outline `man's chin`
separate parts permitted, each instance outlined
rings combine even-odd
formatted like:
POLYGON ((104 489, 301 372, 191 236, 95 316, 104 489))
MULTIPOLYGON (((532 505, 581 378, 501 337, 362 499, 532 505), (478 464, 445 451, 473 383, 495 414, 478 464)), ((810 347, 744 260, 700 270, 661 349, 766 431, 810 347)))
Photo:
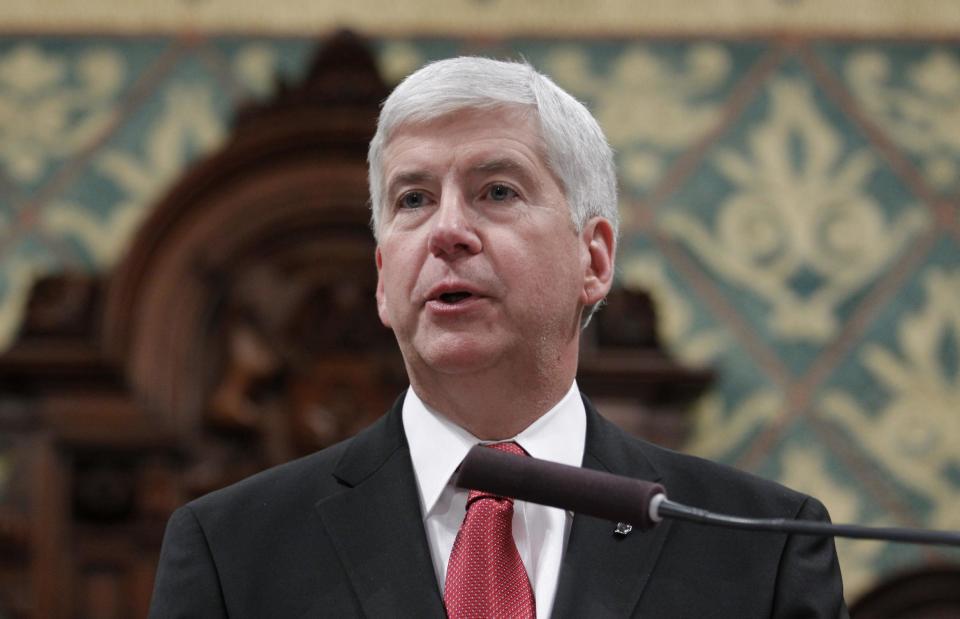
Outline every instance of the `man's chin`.
POLYGON ((479 372, 489 368, 496 364, 496 360, 501 356, 499 347, 493 346, 488 342, 465 341, 461 339, 457 341, 440 343, 424 348, 420 355, 426 365, 430 370, 439 374, 458 375, 479 372))

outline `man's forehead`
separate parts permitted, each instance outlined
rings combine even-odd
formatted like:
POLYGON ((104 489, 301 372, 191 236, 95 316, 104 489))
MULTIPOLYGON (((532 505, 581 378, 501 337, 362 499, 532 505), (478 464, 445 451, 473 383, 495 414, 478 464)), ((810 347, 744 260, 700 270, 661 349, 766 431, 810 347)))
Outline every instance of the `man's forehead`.
MULTIPOLYGON (((488 137, 491 143, 480 149, 469 162, 470 169, 479 172, 487 171, 491 172, 518 171, 533 164, 536 168, 541 165, 548 168, 545 144, 535 114, 531 113, 529 106, 502 106, 489 109, 465 108, 433 118, 404 122, 393 129, 384 145, 384 171, 389 177, 398 172, 397 165, 406 169, 409 158, 405 155, 420 146, 436 142, 441 143, 450 136, 462 132, 470 134, 472 139, 479 137, 488 137), (528 161, 519 153, 510 154, 511 147, 515 151, 517 142, 527 148, 534 161, 528 161), (503 152, 499 152, 494 141, 499 138, 505 140, 503 152)), ((424 163, 430 163, 430 156, 426 154, 424 163)))
POLYGON ((457 109, 436 116, 420 117, 415 115, 392 128, 385 142, 384 148, 388 149, 400 137, 422 136, 426 137, 465 128, 479 128, 488 127, 496 129, 508 126, 529 131, 537 149, 542 151, 543 138, 536 111, 532 106, 510 105, 498 105, 484 108, 470 107, 457 109))

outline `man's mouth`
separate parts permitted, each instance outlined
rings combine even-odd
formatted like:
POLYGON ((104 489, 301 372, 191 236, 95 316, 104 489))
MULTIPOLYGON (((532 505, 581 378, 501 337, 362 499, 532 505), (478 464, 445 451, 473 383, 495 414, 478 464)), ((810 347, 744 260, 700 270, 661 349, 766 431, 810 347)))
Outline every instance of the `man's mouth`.
POLYGON ((469 292, 463 291, 457 291, 455 292, 448 292, 440 294, 438 298, 442 302, 448 304, 456 304, 474 295, 469 292))

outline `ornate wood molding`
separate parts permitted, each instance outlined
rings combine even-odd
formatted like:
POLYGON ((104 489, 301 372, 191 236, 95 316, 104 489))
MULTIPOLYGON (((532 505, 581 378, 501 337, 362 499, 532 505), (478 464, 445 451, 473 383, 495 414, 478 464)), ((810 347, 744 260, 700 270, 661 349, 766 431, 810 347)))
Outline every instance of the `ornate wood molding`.
POLYGON ((345 3, 332 0, 285 0, 268 4, 251 0, 207 0, 201 4, 187 2, 152 5, 111 0, 89 0, 81 4, 46 2, 0 4, 0 22, 4 28, 44 32, 231 32, 309 35, 345 26, 370 33, 497 37, 536 34, 596 36, 626 35, 631 36, 682 32, 710 36, 734 33, 776 32, 780 33, 841 32, 865 35, 948 34, 960 28, 960 18, 953 0, 845 0, 687 0, 605 0, 600 7, 590 3, 564 2, 560 11, 555 0, 532 0, 522 3, 508 3, 491 0, 419 0, 401 3, 385 0, 345 3))

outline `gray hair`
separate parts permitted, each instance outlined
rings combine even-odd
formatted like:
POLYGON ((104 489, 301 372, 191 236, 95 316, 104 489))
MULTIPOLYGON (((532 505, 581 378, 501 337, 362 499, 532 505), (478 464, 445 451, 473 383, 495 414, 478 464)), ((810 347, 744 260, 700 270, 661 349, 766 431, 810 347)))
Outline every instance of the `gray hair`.
MULTIPOLYGON (((384 202, 383 152, 394 131, 402 125, 430 121, 464 109, 489 109, 507 106, 520 106, 532 109, 536 116, 545 148, 546 163, 560 184, 571 210, 571 219, 579 232, 591 217, 602 216, 611 222, 616 239, 619 226, 616 176, 612 151, 598 123, 583 104, 525 62, 507 62, 479 57, 460 57, 430 63, 409 76, 396 87, 384 103, 379 116, 376 134, 369 145, 368 158, 373 233, 379 239, 379 228, 384 202)), ((583 325, 587 324, 595 306, 585 311, 583 325)))
POLYGON ((373 232, 378 236, 381 213, 384 206, 383 151, 393 132, 403 124, 426 122, 463 109, 487 109, 505 106, 525 106, 535 109, 546 151, 546 163, 560 183, 571 210, 571 218, 579 232, 591 217, 602 216, 610 221, 616 234, 619 223, 616 178, 612 151, 599 125, 585 106, 527 63, 507 62, 478 57, 460 57, 430 63, 409 76, 397 86, 384 103, 379 118, 376 133, 369 146, 368 159, 373 232))

